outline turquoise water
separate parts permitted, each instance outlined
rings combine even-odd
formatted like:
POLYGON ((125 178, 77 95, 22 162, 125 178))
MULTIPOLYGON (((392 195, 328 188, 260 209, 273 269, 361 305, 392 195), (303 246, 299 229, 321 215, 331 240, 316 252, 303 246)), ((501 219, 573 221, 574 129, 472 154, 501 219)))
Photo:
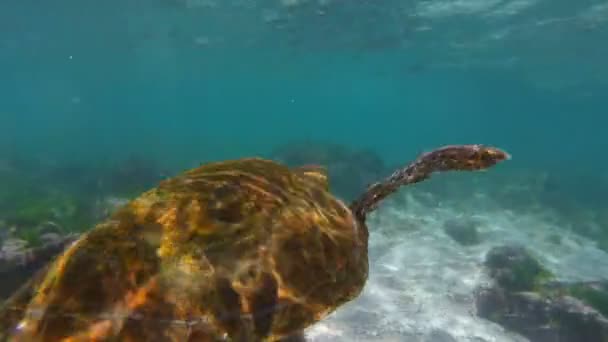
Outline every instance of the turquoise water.
POLYGON ((600 166, 593 156, 601 152, 603 137, 601 120, 605 72, 604 21, 600 2, 560 6, 521 2, 521 13, 499 15, 492 12, 518 7, 519 2, 444 2, 408 2, 314 5, 314 1, 286 10, 277 2, 186 2, 174 1, 106 3, 79 2, 48 5, 28 1, 5 3, 2 12, 1 49, 2 75, 1 142, 2 149, 52 157, 105 158, 135 151, 166 160, 199 161, 265 153, 279 141, 295 138, 327 139, 350 145, 371 147, 390 160, 401 161, 420 150, 447 143, 481 142, 501 145, 511 150, 520 162, 563 168, 566 161, 586 170, 595 170, 600 166), (598 19, 585 19, 595 4, 598 19))
MULTIPOLYGON (((0 172, 9 172, 0 199, 0 230, 12 225, 16 210, 34 207, 23 188, 49 189, 50 202, 57 203, 56 193, 78 193, 74 206, 90 213, 91 203, 107 197, 131 198, 136 191, 123 183, 135 182, 137 191, 154 186, 157 180, 203 162, 253 156, 274 157, 276 149, 296 141, 320 142, 373 153, 389 166, 402 165, 422 152, 444 145, 478 143, 497 146, 510 152, 514 159, 485 175, 447 178, 425 188, 435 199, 403 215, 433 217, 426 223, 433 227, 455 215, 488 215, 481 220, 507 235, 512 223, 498 214, 515 209, 513 221, 534 210, 546 211, 525 224, 556 227, 558 235, 573 233, 603 251, 600 260, 608 260, 608 221, 605 198, 608 183, 606 155, 606 93, 608 89, 608 5, 605 1, 493 0, 368 1, 172 0, 106 2, 62 0, 50 3, 27 0, 5 0, 0 6, 0 172), (134 156, 159 167, 124 173, 105 174, 99 169, 134 156), (489 208, 473 194, 482 193, 505 205, 489 208), (60 175, 48 176, 45 170, 64 166, 60 175), (451 180, 461 186, 449 194, 451 180), (68 169, 74 165, 83 165, 92 169, 68 169)), ((84 231, 95 215, 67 223, 71 230, 84 231)), ((601 267, 572 276, 605 278, 603 262, 601 267)), ((398 226, 402 216, 387 218, 386 227, 398 226)), ((345 193, 358 193, 370 177, 345 193)), ((47 210, 39 209, 35 220, 46 220, 47 210)), ((574 259, 555 264, 563 271, 574 259)), ((488 250, 469 250, 472 256, 488 250)), ((495 341, 515 341, 504 336, 495 341)), ((514 233, 514 240, 527 240, 514 233)))

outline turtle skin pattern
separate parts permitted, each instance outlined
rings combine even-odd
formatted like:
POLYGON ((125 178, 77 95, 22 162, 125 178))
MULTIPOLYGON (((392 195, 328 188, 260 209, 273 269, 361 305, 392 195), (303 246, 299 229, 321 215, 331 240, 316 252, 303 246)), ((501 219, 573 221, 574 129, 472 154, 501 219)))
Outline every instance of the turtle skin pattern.
POLYGON ((268 160, 253 158, 207 164, 161 182, 159 186, 139 196, 75 242, 6 302, 0 318, 0 329, 14 341, 273 341, 300 331, 360 294, 368 275, 367 230, 363 222, 357 222, 348 207, 329 193, 325 173, 315 168, 291 169, 268 160))

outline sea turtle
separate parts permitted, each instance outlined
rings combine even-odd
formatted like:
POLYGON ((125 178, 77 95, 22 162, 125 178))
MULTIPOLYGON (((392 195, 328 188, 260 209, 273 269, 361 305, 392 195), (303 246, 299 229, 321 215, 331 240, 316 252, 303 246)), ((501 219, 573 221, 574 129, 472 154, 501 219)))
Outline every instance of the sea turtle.
POLYGON ((368 229, 365 223, 366 217, 385 198, 400 186, 425 180, 435 171, 486 169, 510 157, 500 149, 479 145, 457 145, 444 147, 421 155, 409 165, 396 171, 382 182, 373 184, 349 206, 330 194, 324 169, 319 166, 306 166, 292 169, 270 160, 255 158, 209 163, 163 181, 157 187, 142 194, 71 244, 8 299, 0 311, 0 327, 6 340, 19 341, 275 341, 294 336, 360 294, 368 277, 368 229))

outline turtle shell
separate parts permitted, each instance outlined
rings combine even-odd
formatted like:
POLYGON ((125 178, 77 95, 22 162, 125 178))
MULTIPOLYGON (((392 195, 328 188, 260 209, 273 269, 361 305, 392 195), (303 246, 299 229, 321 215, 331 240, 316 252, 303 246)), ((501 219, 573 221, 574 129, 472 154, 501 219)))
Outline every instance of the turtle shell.
POLYGON ((88 341, 103 340, 136 341, 204 341, 227 340, 251 341, 274 340, 300 331, 360 294, 368 275, 367 230, 363 222, 357 222, 348 207, 329 193, 326 175, 322 168, 310 166, 293 170, 272 161, 257 158, 210 163, 161 182, 159 186, 133 200, 72 244, 9 299, 0 312, 0 329, 17 341, 88 341))

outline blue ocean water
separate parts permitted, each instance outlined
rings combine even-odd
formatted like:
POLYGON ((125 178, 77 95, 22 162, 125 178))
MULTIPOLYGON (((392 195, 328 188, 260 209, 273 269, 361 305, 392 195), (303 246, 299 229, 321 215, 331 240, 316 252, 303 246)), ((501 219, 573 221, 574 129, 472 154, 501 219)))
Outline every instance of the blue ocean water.
POLYGON ((40 160, 52 164, 119 162, 134 155, 158 162, 172 173, 204 162, 252 156, 271 156, 277 147, 296 141, 318 141, 372 151, 390 166, 403 164, 422 152, 447 144, 480 143, 499 146, 514 156, 491 178, 503 187, 522 180, 498 176, 526 172, 533 178, 549 175, 551 181, 544 185, 553 202, 578 202, 580 207, 595 209, 597 232, 581 234, 595 242, 608 240, 605 194, 608 185, 606 154, 606 94, 608 87, 608 3, 602 0, 569 1, 529 0, 414 0, 410 1, 276 0, 113 0, 104 2, 63 0, 52 2, 5 0, 0 5, 0 161, 13 158, 40 160))
POLYGON ((286 8, 278 1, 190 2, 186 1, 71 2, 50 5, 27 1, 5 3, 1 12, 2 118, 2 149, 59 157, 105 158, 135 151, 178 160, 219 159, 264 153, 279 141, 294 138, 318 138, 375 149, 384 157, 400 162, 420 150, 447 143, 484 142, 508 147, 520 162, 597 170, 601 163, 594 157, 603 149, 603 93, 605 86, 604 39, 606 35, 603 3, 594 1, 561 6, 542 2, 464 1, 330 3, 321 6, 310 0, 286 8))

